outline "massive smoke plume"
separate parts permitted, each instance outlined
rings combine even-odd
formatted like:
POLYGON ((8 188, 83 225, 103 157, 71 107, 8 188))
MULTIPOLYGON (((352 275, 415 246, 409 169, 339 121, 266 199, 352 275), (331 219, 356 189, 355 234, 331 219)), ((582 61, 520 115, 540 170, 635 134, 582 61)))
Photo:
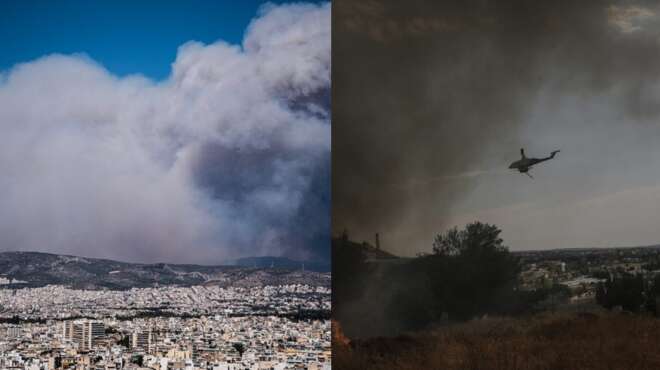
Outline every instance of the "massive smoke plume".
POLYGON ((0 75, 0 250, 33 250, 144 261, 216 263, 231 258, 250 255, 285 255, 309 259, 327 258, 329 245, 330 55, 330 4, 265 6, 247 28, 242 46, 220 41, 207 45, 192 41, 180 46, 169 79, 156 83, 138 75, 118 78, 84 55, 51 55, 13 67, 0 75))
POLYGON ((660 8, 652 2, 628 1, 407 1, 372 0, 357 2, 342 0, 333 3, 333 233, 348 229, 351 238, 371 240, 375 232, 380 232, 383 246, 393 252, 410 255, 429 249, 433 234, 455 224, 479 219, 501 225, 506 243, 521 249, 655 242, 660 238, 648 217, 654 214, 660 195, 658 171, 660 154, 656 142, 659 136, 660 8), (520 146, 541 157, 560 147, 561 157, 544 168, 536 181, 505 172, 507 164, 517 158, 520 146), (616 203, 604 198, 623 191, 635 192, 635 201, 618 194, 616 203))

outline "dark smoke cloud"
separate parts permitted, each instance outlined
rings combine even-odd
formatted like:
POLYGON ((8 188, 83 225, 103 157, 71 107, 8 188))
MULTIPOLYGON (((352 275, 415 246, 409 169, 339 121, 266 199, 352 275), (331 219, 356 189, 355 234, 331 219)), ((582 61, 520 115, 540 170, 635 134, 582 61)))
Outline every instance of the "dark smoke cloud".
MULTIPOLYGON (((607 94, 615 97, 615 112, 630 122, 652 123, 658 115, 659 95, 649 88, 649 80, 656 81, 660 66, 658 6, 651 2, 617 1, 375 1, 371 0, 359 2, 340 0, 333 3, 333 131, 332 150, 333 232, 338 233, 346 228, 354 239, 369 239, 379 231, 385 248, 404 255, 429 249, 433 234, 444 229, 453 210, 477 185, 476 177, 486 169, 506 163, 524 142, 521 132, 527 119, 542 96, 546 107, 558 104, 564 94, 584 99, 607 94)), ((579 126, 575 123, 574 132, 602 129, 596 123, 579 126)), ((595 176, 586 185, 599 182, 595 176)))
POLYGON ((265 6, 247 28, 242 46, 219 41, 209 45, 190 41, 179 48, 169 79, 157 83, 136 75, 119 79, 85 56, 52 55, 17 66, 0 76, 0 250, 33 250, 140 261, 215 263, 243 256, 281 255, 305 259, 327 258, 329 246, 330 54, 330 5, 300 4, 265 6))

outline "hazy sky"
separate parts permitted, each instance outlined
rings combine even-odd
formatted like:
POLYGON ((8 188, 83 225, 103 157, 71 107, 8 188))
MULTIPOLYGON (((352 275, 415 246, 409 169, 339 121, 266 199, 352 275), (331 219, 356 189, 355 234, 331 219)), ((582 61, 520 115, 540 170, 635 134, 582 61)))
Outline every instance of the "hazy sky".
MULTIPOLYGON (((167 51, 173 55, 167 78, 155 80, 161 67, 136 74, 130 61, 155 51, 149 43, 140 54, 91 33, 84 36, 104 45, 97 50, 112 48, 114 61, 94 60, 95 54, 46 53, 35 60, 22 61, 0 71, 0 250, 31 250, 138 261, 216 263, 241 256, 282 255, 303 259, 329 259, 330 61, 330 5, 301 3, 253 7, 253 14, 225 41, 222 36, 227 25, 218 24, 218 37, 211 42, 188 40, 167 51), (237 41, 233 38, 237 33, 244 35, 237 41)), ((204 18, 203 8, 185 3, 180 10, 192 22, 204 18)), ((172 32, 160 21, 144 24, 148 32, 172 32)), ((72 13, 95 17, 81 1, 72 13)), ((123 28, 122 17, 113 18, 102 27, 123 28)), ((84 44, 74 37, 71 41, 77 51, 85 52, 84 44)), ((165 14, 180 17, 167 3, 165 14)), ((11 30, 2 25, 3 38, 11 37, 11 30)), ((123 11, 132 14, 127 2, 123 11)), ((69 33, 80 38, 81 30, 69 33)), ((14 28, 16 34, 31 34, 14 28)))
POLYGON ((514 250, 574 247, 624 246, 660 243, 660 71, 660 8, 657 4, 631 1, 488 1, 422 2, 366 1, 358 4, 342 1, 334 2, 333 42, 333 226, 335 233, 347 228, 354 239, 372 241, 374 232, 380 232, 382 247, 406 256, 431 249, 433 234, 476 220, 493 223, 502 228, 504 241, 514 250), (552 150, 562 149, 555 159, 532 169, 534 180, 506 169, 510 162, 519 159, 519 148, 524 146, 529 156, 546 157, 552 150))

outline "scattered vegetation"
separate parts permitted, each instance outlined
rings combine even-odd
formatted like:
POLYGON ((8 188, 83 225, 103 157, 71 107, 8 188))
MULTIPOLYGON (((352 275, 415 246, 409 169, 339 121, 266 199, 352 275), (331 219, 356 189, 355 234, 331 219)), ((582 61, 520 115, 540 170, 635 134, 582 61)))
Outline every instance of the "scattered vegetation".
POLYGON ((122 335, 121 339, 117 342, 117 344, 126 348, 130 348, 130 336, 128 335, 122 335))
POLYGON ((233 343, 233 347, 239 354, 241 358, 246 350, 246 348, 244 344, 239 342, 233 343))
POLYGON ((144 356, 139 354, 138 354, 131 356, 131 363, 136 364, 138 367, 142 367, 144 364, 144 356))
POLYGON ((475 221, 461 230, 454 228, 436 236, 431 253, 398 262, 380 258, 375 262, 369 262, 365 256, 366 248, 356 243, 349 242, 347 235, 333 241, 333 317, 343 323, 350 336, 390 335, 407 330, 420 330, 431 324, 439 322, 460 322, 487 314, 519 314, 525 312, 532 312, 537 305, 556 292, 550 289, 533 292, 524 292, 517 289, 521 269, 519 259, 510 253, 500 237, 501 230, 495 226, 475 221), (366 323, 360 319, 369 314, 370 320, 366 323))
POLYGON ((581 312, 555 311, 557 307, 566 308, 571 293, 566 286, 554 284, 542 289, 520 290, 520 261, 504 246, 497 226, 476 222, 461 229, 454 228, 436 236, 431 253, 408 259, 374 257, 369 245, 350 242, 346 235, 333 241, 333 364, 338 369, 486 369, 490 370, 595 369, 660 369, 660 355, 656 350, 660 337, 660 321, 655 316, 660 296, 660 274, 651 280, 624 272, 616 275, 603 271, 598 277, 606 280, 597 287, 596 303, 585 306, 573 306, 581 312))

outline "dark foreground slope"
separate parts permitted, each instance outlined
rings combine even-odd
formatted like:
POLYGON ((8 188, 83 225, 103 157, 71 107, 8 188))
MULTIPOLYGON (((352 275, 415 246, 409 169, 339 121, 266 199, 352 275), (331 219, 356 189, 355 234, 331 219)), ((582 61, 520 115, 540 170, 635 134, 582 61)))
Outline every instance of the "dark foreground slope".
POLYGON ((247 287, 268 285, 301 284, 330 286, 330 274, 306 271, 298 269, 257 268, 234 266, 211 266, 157 263, 153 264, 136 264, 103 259, 88 258, 33 252, 2 252, 0 256, 0 278, 8 279, 13 283, 0 285, 14 288, 23 287, 37 287, 51 284, 66 285, 74 288, 93 289, 129 289, 135 287, 147 287, 173 285, 188 286, 201 284, 227 286, 243 286, 247 287))
POLYGON ((660 369, 660 353, 656 350, 660 339, 660 320, 649 316, 603 313, 593 313, 551 314, 547 313, 526 318, 514 319, 480 319, 450 327, 391 338, 374 338, 366 340, 349 342, 333 326, 333 367, 340 370, 361 369, 473 369, 496 370, 595 369, 660 369))

